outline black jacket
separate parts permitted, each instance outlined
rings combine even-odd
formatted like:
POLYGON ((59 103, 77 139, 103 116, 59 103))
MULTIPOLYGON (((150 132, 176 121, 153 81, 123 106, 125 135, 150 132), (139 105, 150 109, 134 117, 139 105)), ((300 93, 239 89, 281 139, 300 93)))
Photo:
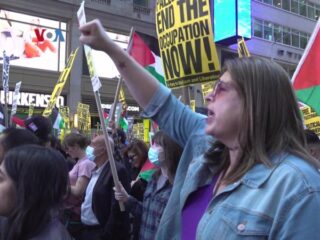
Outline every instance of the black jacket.
MULTIPOLYGON (((128 211, 122 212, 120 210, 118 201, 114 197, 114 189, 113 191, 114 184, 109 161, 104 167, 95 185, 93 190, 92 203, 92 208, 94 213, 96 217, 103 229, 102 239, 107 239, 109 240, 114 239, 121 240, 125 240, 129 238, 129 227, 130 227, 128 211)), ((121 163, 115 161, 117 171, 119 179, 125 189, 129 192, 130 186, 130 182, 129 177, 125 168, 121 163)))

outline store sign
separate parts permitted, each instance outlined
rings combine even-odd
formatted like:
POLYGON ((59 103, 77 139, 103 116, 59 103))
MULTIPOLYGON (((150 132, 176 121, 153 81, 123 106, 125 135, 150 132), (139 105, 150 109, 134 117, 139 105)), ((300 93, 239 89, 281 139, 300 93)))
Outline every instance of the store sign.
MULTIPOLYGON (((130 106, 130 105, 127 107, 127 111, 132 112, 140 112, 140 108, 137 106, 130 106)), ((112 105, 110 104, 101 104, 103 109, 108 109, 110 110, 112 105)))
MULTIPOLYGON (((28 107, 32 105, 35 107, 45 108, 48 104, 50 100, 50 95, 48 94, 28 93, 29 92, 20 92, 18 95, 17 102, 17 106, 21 106, 28 107)), ((61 96, 59 96, 57 100, 57 107, 64 106, 65 104, 65 97, 61 96)), ((9 91, 8 96, 8 101, 7 101, 9 105, 12 105, 14 93, 13 91, 9 91)), ((3 90, 1 90, 0 95, 0 100, 3 105, 5 101, 5 95, 3 90)))

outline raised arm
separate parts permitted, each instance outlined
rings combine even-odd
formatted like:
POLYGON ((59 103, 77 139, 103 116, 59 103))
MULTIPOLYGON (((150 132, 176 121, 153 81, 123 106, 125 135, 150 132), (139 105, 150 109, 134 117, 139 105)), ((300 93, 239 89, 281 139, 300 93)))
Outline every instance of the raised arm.
POLYGON ((80 41, 84 44, 88 45, 94 49, 103 51, 109 55, 114 62, 118 69, 122 77, 123 77, 130 92, 139 105, 144 108, 146 107, 152 97, 159 87, 159 82, 150 74, 137 63, 122 49, 112 40, 108 36, 104 29, 99 20, 94 20, 84 25, 79 28, 82 34, 80 37, 80 41))

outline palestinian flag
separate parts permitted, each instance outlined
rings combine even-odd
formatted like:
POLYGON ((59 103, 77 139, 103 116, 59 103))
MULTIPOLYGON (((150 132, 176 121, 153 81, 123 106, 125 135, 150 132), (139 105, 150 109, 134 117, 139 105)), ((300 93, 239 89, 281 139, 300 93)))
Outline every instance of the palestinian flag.
POLYGON ((127 119, 126 120, 125 116, 121 116, 119 121, 119 125, 123 130, 123 131, 127 133, 128 131, 128 127, 129 125, 127 119))
POLYGON ((319 33, 320 25, 320 20, 319 20, 311 37, 295 72, 292 79, 293 86, 296 91, 297 96, 300 101, 313 109, 319 117, 320 113, 320 70, 319 66, 320 60, 320 31, 319 33))
POLYGON ((162 66, 162 62, 160 57, 160 53, 159 49, 158 40, 152 36, 147 35, 142 33, 134 32, 132 38, 132 44, 129 53, 135 60, 147 70, 157 79, 164 85, 166 85, 164 76, 164 72, 162 66))
POLYGON ((65 124, 63 119, 59 111, 59 109, 55 107, 52 111, 51 116, 51 121, 53 124, 53 129, 60 130, 65 128, 65 124))
POLYGON ((147 159, 147 160, 142 167, 139 174, 139 177, 143 179, 148 182, 151 178, 153 174, 158 167, 156 166, 147 159))

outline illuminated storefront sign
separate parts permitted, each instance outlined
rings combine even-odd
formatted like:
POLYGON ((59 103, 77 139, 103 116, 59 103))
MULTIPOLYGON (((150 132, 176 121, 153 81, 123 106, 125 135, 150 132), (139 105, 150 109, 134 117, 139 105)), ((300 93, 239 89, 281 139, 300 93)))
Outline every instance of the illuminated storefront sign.
MULTIPOLYGON (((127 111, 132 112, 139 112, 140 110, 141 109, 137 106, 131 106, 129 105, 127 109, 127 111)), ((110 111, 111 107, 111 104, 101 104, 103 109, 109 109, 110 111)))
MULTIPOLYGON (((20 92, 17 101, 17 106, 29 107, 31 105, 35 106, 33 107, 38 107, 45 108, 48 104, 50 98, 50 94, 43 94, 24 92, 20 92)), ((59 96, 57 100, 57 107, 61 106, 65 106, 65 97, 61 96, 59 96)), ((9 91, 8 98, 8 104, 12 106, 14 92, 13 91, 9 91)), ((3 105, 5 101, 5 95, 3 89, 0 93, 0 100, 3 105)))
POLYGON ((213 0, 213 4, 211 4, 214 18, 214 38, 215 42, 226 45, 230 45, 236 43, 239 37, 243 37, 246 39, 251 39, 251 30, 252 26, 251 15, 251 0, 213 0))

